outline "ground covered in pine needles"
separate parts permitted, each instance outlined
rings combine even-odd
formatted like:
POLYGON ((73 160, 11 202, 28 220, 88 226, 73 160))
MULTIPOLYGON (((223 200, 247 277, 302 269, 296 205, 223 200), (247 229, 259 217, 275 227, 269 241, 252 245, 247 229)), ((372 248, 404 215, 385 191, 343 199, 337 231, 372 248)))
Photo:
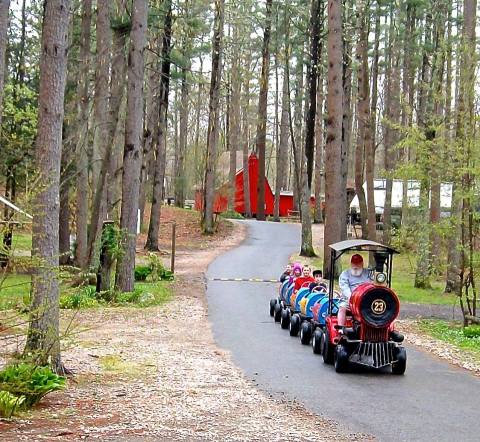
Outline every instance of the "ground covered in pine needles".
MULTIPOLYGON (((232 224, 225 224, 226 234, 210 239, 189 234, 177 262, 177 278, 174 284, 175 298, 167 304, 143 309, 135 308, 93 309, 79 311, 75 317, 76 331, 63 355, 66 366, 75 371, 76 375, 64 392, 53 393, 44 400, 38 408, 11 421, 0 421, 1 440, 79 440, 86 439, 111 440, 257 440, 261 441, 288 440, 308 441, 331 440, 366 440, 367 436, 347 433, 335 423, 307 412, 301 405, 271 397, 257 390, 232 363, 228 355, 215 345, 207 316, 204 271, 213 258, 241 241, 244 234, 242 227, 233 228, 232 224)), ((72 315, 64 312, 64 322, 72 315)))

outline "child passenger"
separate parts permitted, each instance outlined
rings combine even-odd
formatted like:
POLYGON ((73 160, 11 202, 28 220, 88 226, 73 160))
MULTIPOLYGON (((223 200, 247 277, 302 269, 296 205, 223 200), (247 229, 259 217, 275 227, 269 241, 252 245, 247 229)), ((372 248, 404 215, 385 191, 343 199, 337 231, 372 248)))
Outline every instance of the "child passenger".
POLYGON ((281 275, 279 279, 282 284, 286 279, 290 277, 292 273, 292 266, 289 262, 286 267, 284 271, 281 275))

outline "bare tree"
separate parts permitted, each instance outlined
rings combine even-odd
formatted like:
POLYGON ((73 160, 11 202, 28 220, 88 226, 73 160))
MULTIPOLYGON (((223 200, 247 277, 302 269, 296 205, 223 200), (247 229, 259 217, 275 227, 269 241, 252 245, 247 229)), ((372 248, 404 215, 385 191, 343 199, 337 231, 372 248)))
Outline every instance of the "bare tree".
POLYGON ((215 0, 215 16, 212 55, 212 68, 210 88, 209 117, 206 158, 204 199, 202 219, 202 228, 205 234, 214 234, 214 224, 213 211, 215 184, 215 167, 217 148, 219 125, 219 113, 220 83, 222 71, 222 46, 224 15, 224 0, 215 0))
POLYGON ((342 43, 342 0, 330 0, 328 4, 328 81, 327 112, 328 116, 327 129, 325 172, 326 180, 325 202, 326 206, 325 217, 324 250, 324 274, 328 276, 330 272, 330 252, 329 245, 342 239, 342 225, 346 221, 343 217, 345 213, 346 201, 346 192, 342 184, 342 131, 343 97, 342 72, 343 68, 342 43))
POLYGON ((134 288, 134 275, 136 244, 136 235, 138 216, 138 204, 140 180, 141 157, 142 149, 144 60, 144 52, 146 44, 147 20, 147 13, 148 9, 147 0, 134 0, 133 4, 132 25, 130 36, 130 42, 128 58, 127 103, 127 116, 125 130, 125 140, 122 182, 122 204, 120 226, 124 233, 123 244, 123 253, 118 260, 115 285, 117 290, 124 292, 131 292, 134 288))
POLYGON ((44 6, 41 45, 38 129, 36 143, 36 166, 39 174, 37 184, 38 189, 33 202, 34 216, 32 230, 32 256, 36 263, 32 289, 32 306, 25 354, 33 359, 40 365, 51 364, 57 372, 63 371, 61 362, 59 328, 59 281, 56 273, 59 265, 59 187, 62 141, 62 132, 67 61, 69 13, 70 0, 46 0, 44 6))

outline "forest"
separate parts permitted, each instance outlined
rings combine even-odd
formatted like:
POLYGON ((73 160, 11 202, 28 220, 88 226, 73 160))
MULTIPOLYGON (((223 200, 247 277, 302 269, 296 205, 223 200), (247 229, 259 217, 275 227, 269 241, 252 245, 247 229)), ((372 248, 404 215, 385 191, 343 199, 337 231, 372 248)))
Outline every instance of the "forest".
POLYGON ((162 210, 169 203, 181 208, 199 203, 201 228, 205 235, 215 235, 219 220, 214 205, 218 188, 227 188, 227 214, 235 214, 235 180, 238 169, 243 169, 243 188, 250 189, 248 161, 253 152, 258 159, 257 206, 253 207, 245 192, 244 211, 238 217, 280 221, 280 195, 293 193, 293 211, 300 214, 302 237, 299 249, 302 256, 324 255, 324 273, 329 273, 327 245, 349 237, 352 199, 358 201, 359 236, 389 244, 412 257, 415 288, 430 288, 433 280, 443 280, 444 292, 455 294, 462 309, 464 324, 478 322, 476 281, 480 263, 478 249, 480 194, 478 190, 480 143, 478 132, 477 0, 267 0, 259 2, 251 0, 0 0, 0 192, 4 197, 1 221, 3 240, 1 251, 3 280, 12 269, 12 238, 25 226, 32 231, 30 267, 34 268, 25 354, 34 355, 40 365, 50 364, 62 373, 59 338, 59 274, 66 266, 81 270, 81 275, 98 274, 102 292, 134 292, 137 234, 146 232, 145 250, 158 253, 162 210), (324 223, 324 251, 312 242, 312 227, 316 223, 324 223), (265 185, 271 183, 274 200, 273 214, 266 214, 265 185), (379 181, 385 198, 380 208, 374 197, 379 181), (443 204, 442 187, 450 188, 448 204, 443 204), (395 183, 401 183, 399 197, 392 196, 395 183), (410 188, 416 191, 414 201, 408 196, 410 188))

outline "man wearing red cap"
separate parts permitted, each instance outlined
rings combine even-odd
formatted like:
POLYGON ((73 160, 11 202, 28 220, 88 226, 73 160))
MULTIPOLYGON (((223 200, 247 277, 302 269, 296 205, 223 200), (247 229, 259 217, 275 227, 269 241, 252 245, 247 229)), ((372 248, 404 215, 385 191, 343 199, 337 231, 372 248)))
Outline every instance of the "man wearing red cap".
POLYGON ((355 253, 351 258, 351 267, 342 272, 339 278, 339 284, 342 295, 341 301, 339 305, 338 318, 338 325, 343 327, 345 324, 346 311, 349 305, 349 300, 351 295, 355 288, 364 283, 371 281, 369 270, 364 268, 363 256, 355 253))

